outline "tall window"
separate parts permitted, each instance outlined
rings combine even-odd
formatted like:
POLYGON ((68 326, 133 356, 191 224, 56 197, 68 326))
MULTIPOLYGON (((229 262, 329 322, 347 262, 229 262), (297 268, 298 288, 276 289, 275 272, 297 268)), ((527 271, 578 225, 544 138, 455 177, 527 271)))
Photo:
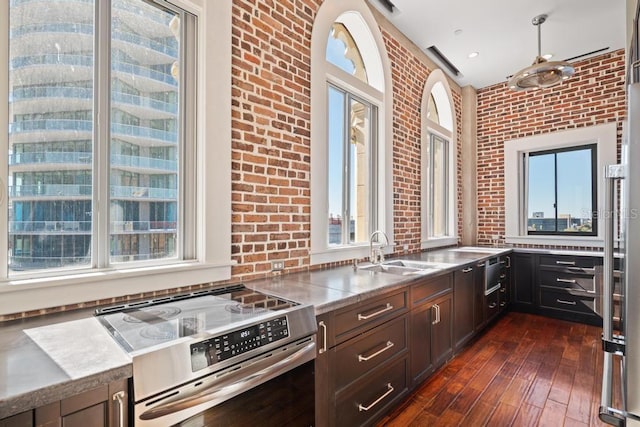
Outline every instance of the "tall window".
POLYGON ((195 16, 164 1, 126 0, 85 0, 46 2, 11 0, 9 8, 9 124, 8 207, 9 273, 42 271, 52 268, 102 268, 115 264, 185 259, 193 256, 193 237, 184 232, 185 212, 194 211, 194 198, 189 195, 196 177, 194 168, 185 168, 185 159, 194 156, 195 138, 187 130, 195 126, 193 103, 195 68, 195 16))
POLYGON ((311 195, 312 199, 311 238, 311 264, 317 264, 367 256, 369 236, 377 229, 384 230, 392 241, 392 199, 390 195, 391 149, 391 100, 388 95, 390 79, 383 39, 371 11, 357 2, 345 2, 341 0, 326 0, 319 9, 312 34, 312 160, 311 195))
POLYGON ((423 105, 422 176, 422 247, 444 246, 457 243, 456 212, 455 202, 456 188, 455 182, 456 176, 455 162, 454 127, 452 104, 445 76, 440 70, 434 70, 428 78, 423 97, 423 105))
POLYGON ((527 176, 524 187, 527 198, 526 221, 528 234, 549 235, 559 234, 597 236, 597 222, 595 217, 597 210, 596 184, 597 148, 595 144, 585 146, 569 147, 558 149, 524 153, 523 160, 527 176))

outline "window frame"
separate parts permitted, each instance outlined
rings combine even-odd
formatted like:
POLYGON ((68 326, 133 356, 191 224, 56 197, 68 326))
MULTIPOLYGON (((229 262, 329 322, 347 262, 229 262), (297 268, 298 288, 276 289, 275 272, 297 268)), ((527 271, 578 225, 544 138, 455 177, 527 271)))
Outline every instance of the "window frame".
MULTIPOLYGON (((196 16, 198 21, 196 45, 188 47, 195 50, 197 61, 197 77, 192 83, 197 89, 192 105, 196 110, 196 124, 192 132, 197 143, 190 164, 198 171, 191 197, 196 208, 185 221, 185 232, 195 236, 190 255, 185 248, 184 257, 191 259, 141 266, 111 266, 86 271, 66 271, 59 275, 44 274, 21 278, 8 277, 8 219, 6 183, 8 175, 8 124, 9 110, 8 85, 0 85, 0 151, 5 154, 0 155, 0 234, 7 237, 0 240, 0 290, 0 315, 95 301, 107 302, 112 298, 203 284, 231 279, 231 255, 231 34, 232 0, 217 0, 214 7, 208 7, 206 0, 172 0, 168 2, 196 16), (209 28, 216 28, 216 38, 207 37, 209 28), (213 163, 219 166, 211 169, 213 163)), ((9 1, 0 4, 0 28, 9 28, 9 1)), ((9 58, 9 33, 0 32, 0 55, 9 58)), ((0 81, 8 82, 8 67, 0 67, 0 81)), ((96 9, 106 6, 99 0, 96 9)))
POLYGON ((598 236, 597 205, 597 144, 584 144, 586 145, 568 146, 550 149, 522 152, 523 162, 524 177, 521 190, 525 196, 524 201, 525 205, 521 212, 524 216, 521 220, 526 227, 527 236, 543 236, 547 235, 556 236, 598 236), (557 154, 574 151, 579 151, 589 149, 591 153, 591 198, 592 228, 592 232, 576 232, 558 231, 558 190, 557 167, 557 154), (548 155, 553 153, 556 157, 554 168, 554 187, 555 231, 537 231, 528 229, 528 204, 530 183, 528 178, 530 167, 528 161, 531 157, 548 155))
POLYGON ((420 166, 421 172, 421 249, 430 249, 454 245, 458 243, 458 208, 456 204, 458 191, 458 179, 457 122, 452 93, 445 73, 439 69, 435 69, 429 74, 423 91, 421 106, 422 129, 420 166), (446 215, 447 233, 443 236, 433 236, 432 231, 434 213, 432 209, 433 192, 431 179, 432 171, 431 166, 433 161, 430 150, 432 134, 447 142, 447 177, 445 181, 445 193, 447 197, 446 215), (440 120, 444 120, 451 129, 427 118, 429 103, 432 98, 440 120))
POLYGON ((549 150, 566 147, 574 147, 595 144, 597 153, 597 163, 595 180, 597 184, 597 213, 601 213, 605 206, 603 173, 606 166, 617 163, 617 122, 609 123, 580 128, 556 131, 505 141, 503 150, 504 160, 504 177, 517 177, 517 179, 504 179, 505 243, 510 244, 595 247, 601 247, 604 243, 604 215, 596 214, 597 222, 597 234, 592 236, 560 235, 529 235, 527 231, 526 216, 526 195, 522 191, 523 182, 526 176, 522 160, 522 153, 536 151, 549 150))
POLYGON ((367 5, 359 0, 325 0, 319 8, 312 30, 311 53, 311 223, 310 264, 315 265, 364 258, 369 256, 369 241, 330 247, 328 243, 328 228, 327 155, 327 110, 327 84, 332 84, 366 100, 378 108, 378 118, 376 131, 378 138, 378 146, 375 154, 378 158, 377 167, 378 190, 374 209, 377 216, 378 228, 387 233, 390 244, 384 251, 390 254, 393 250, 393 235, 392 160, 393 156, 392 109, 392 88, 391 69, 384 41, 376 20, 367 5), (366 68, 369 85, 326 60, 326 49, 331 27, 337 21, 343 23, 358 45, 366 68))

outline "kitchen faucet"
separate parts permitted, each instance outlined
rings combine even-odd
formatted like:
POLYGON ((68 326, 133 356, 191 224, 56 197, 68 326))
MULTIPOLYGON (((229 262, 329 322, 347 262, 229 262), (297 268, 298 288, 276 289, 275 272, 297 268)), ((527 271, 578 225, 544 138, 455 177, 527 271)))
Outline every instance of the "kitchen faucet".
POLYGON ((370 239, 370 262, 376 264, 384 261, 384 256, 383 249, 390 244, 389 243, 388 237, 384 231, 380 230, 376 230, 371 234, 370 239), (379 238, 377 240, 380 245, 374 249, 373 243, 374 239, 378 234, 382 234, 385 239, 385 243, 381 245, 379 238))

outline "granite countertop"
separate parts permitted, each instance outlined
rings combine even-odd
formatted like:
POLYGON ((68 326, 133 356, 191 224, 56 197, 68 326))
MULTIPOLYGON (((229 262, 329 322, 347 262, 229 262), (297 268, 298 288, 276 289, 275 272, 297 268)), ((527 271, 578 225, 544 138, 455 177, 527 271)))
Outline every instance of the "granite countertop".
MULTIPOLYGON (((69 313, 60 313, 17 321, 5 322, 0 328, 0 419, 51 403, 116 380, 133 376, 131 357, 117 344, 93 315, 93 310, 80 310, 69 313)), ((245 286, 301 303, 314 305, 316 314, 322 314, 395 289, 403 288, 418 278, 445 273, 459 268, 464 265, 511 252, 512 248, 458 248, 409 255, 401 258, 428 262, 438 264, 429 274, 404 276, 356 269, 350 266, 278 276, 272 278, 248 282, 245 286)))

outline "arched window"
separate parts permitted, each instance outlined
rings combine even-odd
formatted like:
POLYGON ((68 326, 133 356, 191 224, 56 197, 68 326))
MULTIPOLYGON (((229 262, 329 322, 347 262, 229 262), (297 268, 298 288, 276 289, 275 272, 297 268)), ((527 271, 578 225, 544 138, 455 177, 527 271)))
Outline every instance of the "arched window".
POLYGON ((450 89, 444 73, 440 70, 435 70, 428 77, 423 95, 422 109, 423 114, 421 162, 422 166, 422 205, 421 209, 422 223, 422 248, 443 246, 457 243, 456 184, 456 154, 454 112, 450 89))
POLYGON ((326 0, 319 9, 312 35, 312 79, 311 98, 312 102, 311 167, 311 264, 318 264, 368 256, 369 237, 374 230, 384 230, 392 242, 392 200, 390 196, 391 174, 391 136, 390 79, 389 68, 382 38, 376 22, 366 4, 356 0, 326 0))

